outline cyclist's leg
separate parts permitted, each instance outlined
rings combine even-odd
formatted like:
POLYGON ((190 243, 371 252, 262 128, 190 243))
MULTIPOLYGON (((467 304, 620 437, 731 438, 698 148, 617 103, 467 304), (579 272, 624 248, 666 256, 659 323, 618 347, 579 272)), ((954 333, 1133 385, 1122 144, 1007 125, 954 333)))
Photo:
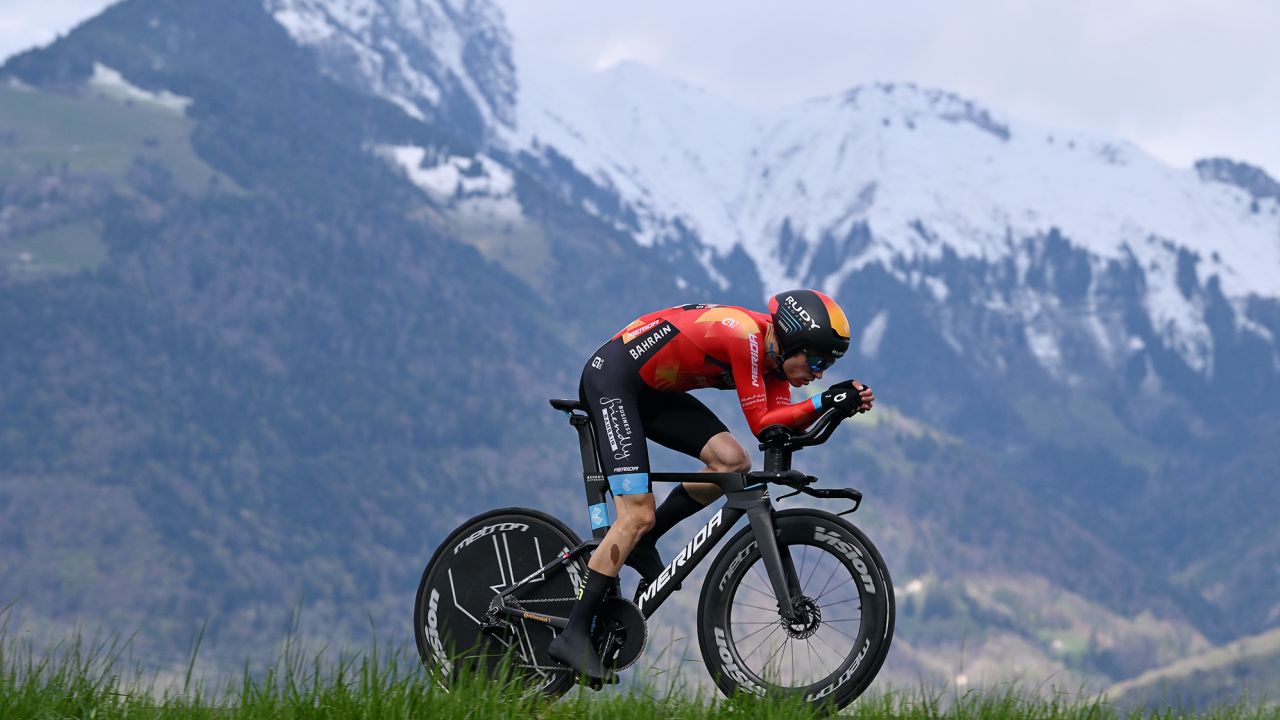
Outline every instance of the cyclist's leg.
POLYGON ((614 498, 617 518, 589 560, 586 582, 571 612, 566 629, 547 647, 550 654, 590 677, 603 677, 605 670, 590 640, 591 623, 608 589, 615 583, 619 570, 640 537, 653 525, 654 501, 650 492, 648 456, 643 426, 636 400, 636 389, 643 384, 620 343, 612 342, 600 348, 584 370, 579 393, 596 429, 597 449, 614 498))
MULTIPOLYGON (((747 452, 731 433, 724 431, 710 438, 699 453, 699 459, 707 465, 701 472, 748 472, 751 468, 751 460, 747 452)), ((705 505, 718 498, 722 493, 720 487, 711 483, 683 483, 685 488, 693 498, 705 505)))
MULTIPOLYGON (((706 466, 701 472, 744 472, 750 469, 750 458, 714 413, 696 398, 687 393, 662 393, 655 391, 641 391, 641 414, 649 435, 655 442, 701 460, 706 466)), ((681 521, 696 513, 722 494, 715 484, 686 482, 677 487, 656 510, 654 528, 641 540, 640 553, 648 554, 647 547, 654 547, 656 540, 681 521)))
POLYGON ((638 363, 627 355, 620 341, 611 341, 596 352, 602 363, 589 362, 583 373, 579 397, 588 409, 596 431, 597 450, 614 499, 618 517, 587 565, 591 570, 615 576, 638 539, 653 526, 654 503, 650 487, 646 431, 639 395, 647 388, 638 373, 638 363))

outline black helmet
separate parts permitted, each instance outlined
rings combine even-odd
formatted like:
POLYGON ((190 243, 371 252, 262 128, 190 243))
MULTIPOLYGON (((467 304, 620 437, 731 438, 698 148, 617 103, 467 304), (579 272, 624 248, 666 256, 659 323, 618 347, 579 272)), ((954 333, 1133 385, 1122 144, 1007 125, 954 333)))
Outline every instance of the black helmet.
POLYGON ((801 350, 809 355, 826 358, 826 366, 846 353, 850 343, 850 327, 844 312, 834 300, 822 292, 806 289, 798 289, 777 294, 769 300, 769 310, 773 318, 775 336, 783 358, 801 350))

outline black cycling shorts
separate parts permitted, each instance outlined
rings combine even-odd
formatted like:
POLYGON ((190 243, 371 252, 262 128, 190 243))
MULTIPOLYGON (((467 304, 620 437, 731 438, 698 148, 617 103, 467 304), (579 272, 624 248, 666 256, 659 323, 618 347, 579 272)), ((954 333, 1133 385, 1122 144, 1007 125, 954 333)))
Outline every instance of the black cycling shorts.
POLYGON ((645 438, 697 459, 710 438, 728 429, 711 410, 687 392, 667 392, 655 390, 646 384, 638 372, 643 361, 634 359, 625 350, 620 338, 601 346, 584 368, 579 391, 581 401, 590 413, 596 434, 597 449, 613 495, 642 494, 651 492, 649 478, 650 467, 645 438))

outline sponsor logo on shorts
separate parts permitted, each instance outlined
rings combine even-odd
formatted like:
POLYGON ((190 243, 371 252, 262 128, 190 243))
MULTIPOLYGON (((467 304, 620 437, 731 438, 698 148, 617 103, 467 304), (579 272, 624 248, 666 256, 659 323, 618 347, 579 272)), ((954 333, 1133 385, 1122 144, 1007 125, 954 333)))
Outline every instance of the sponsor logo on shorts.
POLYGON ((633 493, 644 488, 646 484, 646 478, 636 477, 623 477, 619 485, 622 493, 633 493))
POLYGON ((629 450, 632 443, 632 433, 622 400, 618 398, 600 398, 605 433, 615 460, 623 460, 631 456, 629 450))

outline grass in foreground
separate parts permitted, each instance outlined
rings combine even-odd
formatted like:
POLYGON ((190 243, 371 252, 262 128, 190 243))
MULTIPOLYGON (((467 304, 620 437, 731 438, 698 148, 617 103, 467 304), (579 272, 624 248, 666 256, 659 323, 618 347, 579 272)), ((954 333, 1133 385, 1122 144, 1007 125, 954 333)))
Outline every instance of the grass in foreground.
MULTIPOLYGON (((763 700, 750 696, 728 698, 680 687, 596 693, 580 689, 555 702, 525 695, 521 689, 478 677, 462 679, 447 691, 431 681, 411 650, 361 652, 332 659, 319 655, 307 657, 287 646, 271 667, 253 672, 249 666, 239 677, 211 686, 193 678, 194 654, 185 674, 166 682, 127 661, 127 642, 85 643, 78 637, 40 654, 29 645, 0 636, 0 718, 11 720, 30 718, 158 719, 165 718, 236 720, 311 718, 427 718, 481 720, 492 718, 522 718, 696 720, 719 718, 803 719, 820 716, 796 700, 763 700)), ((841 713, 852 718, 1092 720, 1149 717, 1165 720, 1187 716, 1172 710, 1125 714, 1099 700, 1032 697, 1009 689, 952 695, 925 691, 872 693, 841 713)), ((1280 711, 1240 705, 1197 716, 1227 720, 1280 719, 1280 711)))

